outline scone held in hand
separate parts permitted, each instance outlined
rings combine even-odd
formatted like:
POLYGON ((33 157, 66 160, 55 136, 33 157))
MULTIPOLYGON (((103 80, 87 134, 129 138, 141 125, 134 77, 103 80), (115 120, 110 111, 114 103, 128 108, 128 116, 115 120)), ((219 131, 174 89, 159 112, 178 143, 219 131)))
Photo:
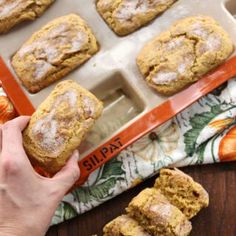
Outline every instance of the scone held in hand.
POLYGON ((75 149, 79 146, 86 133, 89 131, 94 124, 96 119, 101 115, 103 107, 102 103, 92 94, 88 91, 80 86, 74 81, 69 80, 59 83, 48 97, 38 108, 32 116, 28 126, 23 133, 23 142, 25 150, 33 164, 43 168, 47 172, 53 174, 62 168, 75 149))

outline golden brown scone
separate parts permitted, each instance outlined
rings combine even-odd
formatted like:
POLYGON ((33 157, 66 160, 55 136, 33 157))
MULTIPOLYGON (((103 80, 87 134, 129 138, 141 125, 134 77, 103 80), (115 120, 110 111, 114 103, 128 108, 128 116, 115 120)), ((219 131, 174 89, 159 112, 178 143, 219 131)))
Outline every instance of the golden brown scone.
POLYGON ((193 180, 190 176, 177 169, 162 169, 160 172, 160 176, 156 180, 155 187, 161 191, 170 202, 181 210, 185 214, 188 219, 190 219, 196 215, 201 209, 207 207, 209 204, 209 196, 205 189, 198 183, 193 180))
POLYGON ((0 33, 4 33, 7 32, 13 27, 21 22, 25 21, 34 20, 38 17, 43 14, 46 9, 55 1, 53 0, 0 0, 0 33))
POLYGON ((127 209, 128 215, 137 220, 142 227, 153 236, 186 236, 190 233, 192 228, 191 224, 183 213, 176 207, 171 204, 170 203, 165 196, 160 193, 160 191, 154 188, 147 188, 137 195, 130 203, 127 209))
POLYGON ((29 91, 33 93, 37 92, 57 80, 58 80, 86 61, 94 54, 98 51, 98 44, 91 30, 83 20, 77 14, 70 14, 53 20, 49 23, 31 37, 19 50, 12 58, 12 65, 18 77, 29 91))
POLYGON ((23 133, 23 144, 27 154, 34 165, 41 167, 47 172, 53 174, 62 168, 72 153, 80 144, 85 135, 91 128, 94 124, 96 119, 101 115, 103 107, 102 103, 92 94, 88 91, 80 86, 75 82, 71 80, 60 82, 48 97, 38 108, 32 116, 28 126, 23 133))
POLYGON ((144 231, 144 230, 138 223, 138 222, 127 215, 121 215, 110 222, 106 225, 105 226, 103 230, 104 233, 103 236, 146 236, 150 236, 150 234, 144 231))
POLYGON ((137 63, 140 70, 149 85, 154 88, 158 92, 165 95, 171 95, 179 91, 185 87, 200 79, 204 75, 227 59, 233 51, 234 47, 229 35, 222 29, 214 19, 206 16, 194 16, 178 21, 167 31, 161 34, 150 42, 142 49, 137 58, 137 63))
POLYGON ((117 0, 97 0, 97 10, 110 27, 110 28, 114 30, 118 35, 123 36, 133 32, 139 28, 153 20, 156 16, 168 9, 176 0, 117 0))

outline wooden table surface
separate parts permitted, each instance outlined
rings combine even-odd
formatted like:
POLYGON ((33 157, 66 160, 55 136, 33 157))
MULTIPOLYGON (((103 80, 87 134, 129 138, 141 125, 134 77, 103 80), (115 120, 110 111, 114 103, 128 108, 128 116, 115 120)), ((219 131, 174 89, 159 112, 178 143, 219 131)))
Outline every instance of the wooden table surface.
MULTIPOLYGON (((195 180, 200 182, 207 190, 210 196, 210 204, 208 208, 203 210, 199 215, 192 220, 193 228, 191 236, 236 236, 236 162, 232 163, 219 164, 182 168, 182 170, 192 176, 195 180)), ((146 181, 135 188, 126 192, 96 208, 72 220, 51 228, 48 232, 47 236, 90 236, 94 234, 102 235, 102 229, 105 224, 111 220, 124 212, 124 208, 128 205, 129 201, 143 189, 153 185, 155 178, 146 181)))

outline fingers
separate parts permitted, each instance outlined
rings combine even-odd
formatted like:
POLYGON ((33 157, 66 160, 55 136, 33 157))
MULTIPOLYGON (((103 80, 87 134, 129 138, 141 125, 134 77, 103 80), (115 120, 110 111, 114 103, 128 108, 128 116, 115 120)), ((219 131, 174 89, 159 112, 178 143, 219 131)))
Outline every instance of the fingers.
POLYGON ((2 150, 2 125, 0 125, 0 154, 2 150))
POLYGON ((28 123, 30 119, 30 116, 21 116, 19 117, 18 117, 12 120, 7 122, 3 125, 2 124, 3 128, 5 126, 14 126, 19 128, 21 132, 22 131, 23 131, 26 126, 28 123))
POLYGON ((66 166, 63 167, 61 171, 56 174, 53 178, 53 182, 57 184, 61 190, 62 194, 64 195, 73 185, 78 179, 80 175, 80 170, 78 164, 79 157, 79 153, 77 149, 73 154, 68 162, 67 162, 66 166))
POLYGON ((2 176, 15 176, 19 174, 22 170, 26 173, 30 173, 28 170, 31 168, 33 170, 27 157, 24 150, 22 143, 22 131, 26 126, 29 120, 29 117, 20 117, 15 119, 8 122, 1 126, 1 131, 2 137, 1 146, 2 148, 1 153, 0 164, 1 172, 2 176))
POLYGON ((16 154, 18 159, 19 158, 23 155, 22 154, 26 155, 22 144, 22 132, 23 130, 26 126, 29 121, 30 117, 24 116, 22 116, 10 121, 9 121, 3 125, 1 130, 2 132, 2 155, 4 158, 4 155, 11 157, 15 157, 16 154))

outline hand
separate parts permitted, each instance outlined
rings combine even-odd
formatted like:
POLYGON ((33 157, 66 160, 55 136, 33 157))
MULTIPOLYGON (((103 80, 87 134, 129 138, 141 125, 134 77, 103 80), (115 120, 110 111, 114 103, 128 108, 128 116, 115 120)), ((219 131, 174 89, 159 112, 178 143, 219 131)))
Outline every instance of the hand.
POLYGON ((0 131, 0 236, 31 236, 41 236, 45 235, 58 204, 67 192, 79 177, 79 168, 77 163, 79 156, 78 151, 75 151, 65 167, 52 178, 45 178, 36 173, 32 167, 27 157, 22 145, 22 131, 26 126, 29 120, 29 117, 19 117, 1 126, 0 131))

